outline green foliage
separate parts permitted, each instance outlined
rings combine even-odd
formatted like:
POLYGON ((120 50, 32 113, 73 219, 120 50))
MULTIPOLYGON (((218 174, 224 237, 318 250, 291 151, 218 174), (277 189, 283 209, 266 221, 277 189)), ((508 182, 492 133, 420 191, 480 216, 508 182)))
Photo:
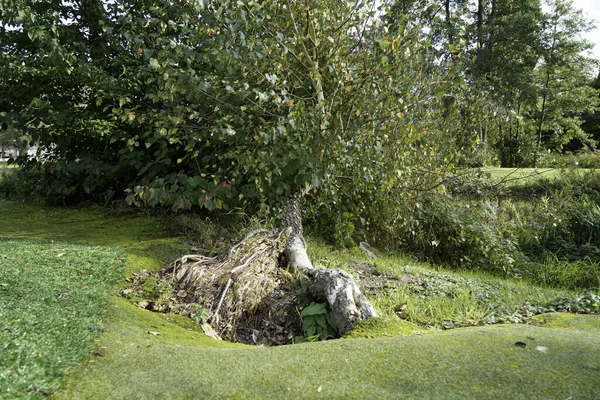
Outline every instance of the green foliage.
MULTIPOLYGON (((570 288, 593 288, 599 285, 599 228, 600 180, 598 173, 593 171, 554 172, 550 175, 522 171, 508 176, 487 178, 483 175, 464 175, 461 179, 449 180, 444 187, 446 191, 418 193, 408 197, 405 193, 390 193, 387 202, 373 201, 373 207, 365 210, 355 221, 354 239, 367 240, 376 247, 405 251, 419 258, 456 269, 467 269, 485 271, 505 276, 515 277, 545 285, 570 288)), ((325 237, 333 238, 332 225, 327 218, 336 214, 335 209, 326 210, 317 203, 311 203, 307 214, 310 228, 325 237)))
POLYGON ((334 238, 335 243, 342 246, 346 248, 350 248, 357 247, 352 237, 355 229, 354 223, 352 222, 353 216, 351 213, 346 212, 341 214, 339 222, 335 225, 334 238))
POLYGON ((5 129, 0 128, 0 151, 6 151, 6 148, 16 149, 20 153, 26 152, 28 147, 29 138, 16 129, 9 126, 5 129))
MULTIPOLYGON (((0 61, 7 68, 0 85, 7 103, 1 116, 6 123, 31 134, 32 141, 39 144, 40 153, 32 160, 18 160, 27 170, 30 191, 53 202, 78 202, 87 199, 105 202, 107 198, 120 197, 127 189, 127 202, 140 207, 203 208, 209 211, 243 208, 253 213, 260 209, 277 210, 283 198, 293 192, 310 188, 326 192, 330 201, 339 202, 349 178, 355 181, 354 199, 378 188, 390 189, 409 183, 423 186, 436 178, 426 171, 441 171, 470 144, 471 137, 457 139, 448 134, 460 117, 457 104, 463 104, 461 66, 437 62, 419 28, 404 18, 394 33, 379 28, 375 7, 365 3, 349 4, 331 1, 312 4, 274 2, 179 2, 166 4, 151 0, 123 0, 106 4, 92 1, 90 8, 79 3, 36 5, 17 4, 4 7, 4 22, 17 27, 0 42, 5 50, 0 61), (442 108, 446 95, 455 99, 442 108), (49 58, 37 57, 41 53, 54 55, 49 58), (448 143, 459 143, 458 151, 448 143)), ((350 245, 349 236, 338 238, 343 244, 350 245)), ((332 217, 347 226, 340 214, 332 217)))
POLYGON ((311 342, 321 340, 325 340, 337 337, 337 325, 332 313, 327 307, 327 304, 323 303, 314 303, 314 302, 302 310, 301 314, 302 320, 302 328, 304 333, 303 337, 299 336, 294 338, 294 343, 311 342))
POLYGON ((329 209, 323 206, 319 207, 312 204, 309 207, 309 213, 307 226, 317 234, 327 239, 329 243, 339 248, 346 248, 350 249, 356 247, 355 238, 355 233, 354 214, 347 212, 340 212, 336 209, 329 209))
POLYGON ((529 255, 545 261, 549 254, 563 260, 581 260, 587 258, 595 262, 599 260, 598 240, 599 236, 600 211, 598 207, 600 199, 600 175, 597 171, 575 172, 564 171, 559 177, 550 181, 542 179, 518 188, 513 194, 518 195, 526 193, 531 201, 507 201, 505 209, 508 217, 524 213, 527 217, 513 218, 512 229, 521 246, 529 255))
POLYGON ((569 290, 540 287, 522 280, 501 279, 482 272, 461 271, 449 273, 441 269, 436 270, 426 265, 411 264, 407 265, 401 259, 385 258, 376 262, 377 269, 386 279, 383 285, 384 289, 377 293, 374 303, 384 318, 397 318, 423 328, 450 329, 462 327, 502 323, 525 323, 535 315, 557 311, 570 311, 563 307, 559 308, 552 306, 556 301, 548 299, 576 298, 581 295, 569 290))
POLYGON ((509 235, 505 236, 498 227, 499 223, 497 205, 490 200, 478 201, 471 201, 459 200, 443 195, 425 195, 418 199, 409 217, 405 218, 403 228, 407 231, 406 240, 407 249, 422 255, 433 262, 447 264, 456 267, 511 273, 515 259, 516 245, 509 235))
POLYGON ((588 292, 580 295, 554 300, 547 305, 558 311, 565 311, 575 313, 600 313, 600 297, 596 294, 588 292))

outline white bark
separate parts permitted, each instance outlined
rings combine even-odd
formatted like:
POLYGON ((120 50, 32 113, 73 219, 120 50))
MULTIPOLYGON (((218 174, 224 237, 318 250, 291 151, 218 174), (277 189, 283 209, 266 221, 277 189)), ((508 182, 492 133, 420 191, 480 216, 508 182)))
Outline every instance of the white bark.
POLYGON ((291 265, 303 272, 310 270, 314 268, 307 254, 306 247, 304 241, 298 235, 291 237, 286 250, 286 255, 291 265))
POLYGON ((332 311, 336 321, 339 335, 343 334, 349 330, 359 321, 377 316, 375 309, 361 292, 351 275, 341 270, 315 269, 308 256, 302 230, 300 211, 302 195, 297 195, 290 198, 284 209, 283 228, 293 228, 285 252, 286 256, 290 264, 304 274, 309 280, 308 289, 310 296, 317 300, 326 301, 332 311))

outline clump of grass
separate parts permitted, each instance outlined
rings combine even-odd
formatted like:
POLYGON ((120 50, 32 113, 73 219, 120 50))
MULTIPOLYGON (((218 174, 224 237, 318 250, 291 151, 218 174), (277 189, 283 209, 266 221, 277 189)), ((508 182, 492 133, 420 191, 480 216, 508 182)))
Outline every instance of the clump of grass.
POLYGON ((12 398, 30 395, 35 398, 45 396, 57 390, 60 379, 82 360, 92 350, 94 341, 102 330, 107 298, 122 275, 125 256, 123 252, 115 248, 97 247, 27 240, 15 240, 0 239, 0 346, 2 353, 0 360, 0 392, 12 398))
POLYGON ((500 278, 482 272, 472 271, 456 271, 450 272, 422 263, 413 262, 409 265, 405 257, 391 256, 383 256, 375 261, 376 270, 384 274, 387 279, 379 291, 373 293, 375 306, 384 318, 400 318, 423 328, 437 328, 446 329, 503 322, 526 322, 530 316, 544 311, 544 307, 554 299, 573 297, 576 292, 568 290, 535 285, 523 280, 500 278))

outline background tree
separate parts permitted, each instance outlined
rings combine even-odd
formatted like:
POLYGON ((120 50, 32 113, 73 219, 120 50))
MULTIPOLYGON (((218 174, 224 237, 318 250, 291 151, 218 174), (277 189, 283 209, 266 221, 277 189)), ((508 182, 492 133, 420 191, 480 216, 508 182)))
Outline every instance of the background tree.
MULTIPOLYGON (((594 113, 584 113, 582 117, 584 121, 581 127, 585 132, 589 134, 596 143, 600 142, 600 113, 597 109, 594 113)), ((575 141, 569 144, 568 149, 572 151, 581 149, 584 145, 575 141)), ((596 78, 590 85, 593 89, 600 90, 600 73, 596 78)), ((600 92, 597 92, 597 97, 600 97, 600 92)))
POLYGON ((93 6, 89 11, 83 3, 14 4, 4 9, 6 29, 12 29, 12 38, 5 38, 2 63, 11 71, 3 77, 2 88, 8 92, 5 121, 31 132, 33 140, 52 152, 33 160, 21 159, 57 199, 71 201, 89 195, 105 198, 129 188, 128 201, 143 206, 169 205, 176 209, 197 206, 210 210, 243 207, 250 212, 263 208, 284 214, 282 228, 293 228, 287 251, 289 260, 309 277, 331 304, 343 332, 357 319, 374 313, 348 275, 340 271, 312 272, 302 236, 300 203, 307 194, 326 192, 333 203, 347 195, 356 213, 362 212, 366 227, 377 210, 364 197, 383 203, 385 194, 405 186, 420 187, 439 181, 438 172, 450 165, 452 149, 439 140, 439 121, 427 119, 443 96, 456 82, 433 63, 422 46, 418 27, 403 23, 393 35, 380 30, 373 4, 329 1, 316 4, 301 2, 164 2, 131 0, 93 6))
MULTIPOLYGON (((584 52, 592 47, 591 43, 580 38, 581 34, 592 29, 591 23, 584 18, 581 10, 574 10, 572 1, 566 0, 549 1, 550 11, 543 21, 542 52, 542 63, 538 70, 541 89, 541 103, 537 117, 538 124, 536 156, 542 149, 543 136, 546 135, 545 148, 561 150, 564 145, 575 139, 585 144, 591 144, 589 136, 580 127, 583 121, 580 113, 593 111, 597 104, 597 92, 588 84, 597 62, 589 58, 584 52)), ((538 156, 534 160, 535 166, 538 156)))

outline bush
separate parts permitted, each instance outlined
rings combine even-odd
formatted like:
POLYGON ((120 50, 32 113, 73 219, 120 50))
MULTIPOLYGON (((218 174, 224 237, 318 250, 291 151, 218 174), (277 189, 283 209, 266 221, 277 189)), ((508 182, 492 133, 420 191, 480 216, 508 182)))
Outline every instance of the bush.
POLYGON ((511 274, 515 262, 520 256, 515 244, 509 236, 504 236, 499 226, 497 206, 490 201, 472 201, 457 199, 441 195, 424 195, 415 205, 414 212, 405 217, 406 237, 406 245, 408 250, 434 262, 462 268, 500 272, 511 274))
POLYGON ((575 170, 562 172, 557 178, 532 180, 513 188, 502 185, 494 185, 481 175, 473 174, 467 178, 450 180, 444 190, 417 193, 393 192, 378 196, 363 196, 358 200, 349 196, 344 201, 328 202, 322 196, 319 203, 309 203, 306 215, 313 232, 343 246, 341 239, 349 233, 355 240, 365 240, 382 249, 405 251, 421 259, 455 268, 487 271, 506 276, 519 277, 535 283, 558 287, 577 288, 590 288, 598 286, 600 255, 600 173, 593 171, 585 173, 575 170), (344 220, 336 219, 335 215, 344 215, 344 220))

